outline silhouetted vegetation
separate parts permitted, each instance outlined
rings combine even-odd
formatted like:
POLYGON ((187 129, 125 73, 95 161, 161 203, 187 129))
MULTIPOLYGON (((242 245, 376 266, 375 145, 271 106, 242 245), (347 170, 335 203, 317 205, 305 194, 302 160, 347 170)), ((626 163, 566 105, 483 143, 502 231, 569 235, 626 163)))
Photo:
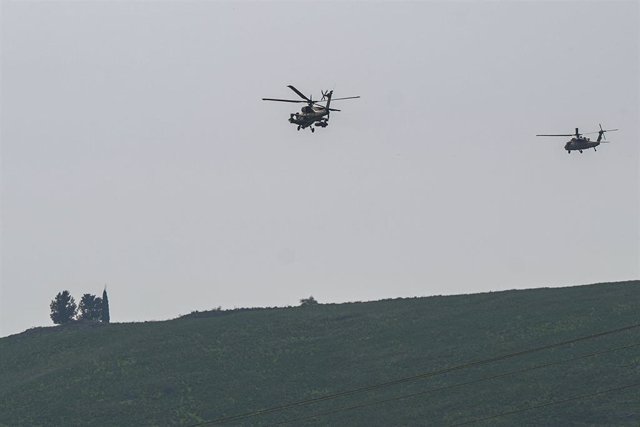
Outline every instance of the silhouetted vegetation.
POLYGON ((66 289, 56 295, 56 297, 50 302, 50 317, 55 324, 65 324, 73 320, 77 312, 77 306, 74 299, 66 289))
POLYGON ((50 317, 55 324, 68 324, 74 321, 92 321, 96 322, 109 323, 110 320, 108 299, 105 287, 102 298, 96 296, 92 294, 86 293, 82 296, 79 306, 76 306, 74 299, 67 290, 58 293, 55 298, 51 301, 50 306, 51 312, 50 317))
POLYGON ((78 320, 87 320, 100 321, 102 316, 102 311, 103 303, 101 298, 91 294, 86 293, 82 297, 79 305, 78 320))
POLYGON ((110 317, 109 302, 107 292, 105 287, 103 291, 102 299, 101 320, 104 323, 109 323, 110 321, 110 317))
POLYGON ((304 298, 300 300, 300 306, 308 306, 317 305, 318 303, 316 299, 312 296, 308 297, 310 298, 304 298))

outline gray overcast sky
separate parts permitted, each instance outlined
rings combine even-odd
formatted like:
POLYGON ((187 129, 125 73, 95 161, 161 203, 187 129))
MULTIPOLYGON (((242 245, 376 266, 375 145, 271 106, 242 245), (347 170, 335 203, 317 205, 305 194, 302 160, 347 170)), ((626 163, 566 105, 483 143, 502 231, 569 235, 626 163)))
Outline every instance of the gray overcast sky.
POLYGON ((1 166, 2 262, 0 294, 0 337, 50 323, 48 304, 57 292, 68 288, 78 301, 83 293, 99 294, 107 283, 113 321, 166 319, 198 309, 294 305, 311 294, 322 303, 576 284, 632 279, 640 277, 639 46, 640 2, 78 2, 1 2, 1 166), (286 120, 298 105, 261 102, 260 97, 295 98, 287 83, 319 98, 321 89, 335 89, 335 96, 361 95, 362 99, 342 102, 325 130, 298 132, 286 120), (596 130, 598 125, 621 128, 596 152, 566 154, 563 138, 536 138, 534 134, 596 130))

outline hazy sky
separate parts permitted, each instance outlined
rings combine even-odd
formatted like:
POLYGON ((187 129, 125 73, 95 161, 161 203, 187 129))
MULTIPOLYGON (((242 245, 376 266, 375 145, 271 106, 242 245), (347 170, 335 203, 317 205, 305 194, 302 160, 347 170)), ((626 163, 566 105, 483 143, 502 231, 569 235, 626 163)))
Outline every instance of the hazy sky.
POLYGON ((1 1, 1 236, 0 337, 50 323, 49 303, 56 293, 67 288, 76 298, 108 288, 112 321, 166 319, 198 309, 294 305, 312 294, 320 303, 578 284, 633 279, 640 277, 639 46, 640 2, 182 2, 1 1), (298 105, 262 102, 261 97, 295 98, 287 84, 320 98, 320 89, 335 89, 335 97, 361 95, 359 100, 341 102, 327 129, 299 132, 286 120, 298 105), (607 135, 613 142, 582 154, 563 151, 566 138, 536 138, 534 134, 596 130, 599 123, 622 130, 607 135))

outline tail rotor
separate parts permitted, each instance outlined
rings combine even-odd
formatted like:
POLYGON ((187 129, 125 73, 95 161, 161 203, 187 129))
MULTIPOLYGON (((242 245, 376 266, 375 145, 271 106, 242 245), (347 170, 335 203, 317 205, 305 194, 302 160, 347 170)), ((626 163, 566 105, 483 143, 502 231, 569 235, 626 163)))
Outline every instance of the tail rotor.
POLYGON ((321 102, 322 101, 326 101, 326 105, 324 108, 326 109, 327 115, 327 120, 329 119, 330 115, 330 111, 338 111, 340 110, 331 109, 330 107, 331 99, 333 92, 333 90, 321 90, 322 96, 321 102))
POLYGON ((605 133, 608 132, 614 131, 618 131, 620 129, 603 129, 601 124, 599 124, 600 129, 598 132, 599 136, 598 137, 598 142, 608 142, 606 139, 605 133))

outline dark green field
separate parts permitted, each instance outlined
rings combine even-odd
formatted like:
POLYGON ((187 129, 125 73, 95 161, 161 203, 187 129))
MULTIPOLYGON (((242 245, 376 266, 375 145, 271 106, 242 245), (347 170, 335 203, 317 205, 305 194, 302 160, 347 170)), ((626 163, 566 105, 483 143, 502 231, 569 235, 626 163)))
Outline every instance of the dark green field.
POLYGON ((98 425, 190 425, 325 396, 455 367, 459 369, 245 418, 229 421, 234 425, 271 425, 289 421, 288 425, 392 426, 397 425, 454 425, 513 411, 517 412, 479 422, 473 425, 640 425, 640 331, 637 327, 488 363, 466 366, 474 362, 640 324, 640 280, 565 288, 524 290, 455 296, 386 300, 374 302, 200 313, 165 322, 99 325, 83 324, 35 329, 0 340, 0 426, 98 425))

